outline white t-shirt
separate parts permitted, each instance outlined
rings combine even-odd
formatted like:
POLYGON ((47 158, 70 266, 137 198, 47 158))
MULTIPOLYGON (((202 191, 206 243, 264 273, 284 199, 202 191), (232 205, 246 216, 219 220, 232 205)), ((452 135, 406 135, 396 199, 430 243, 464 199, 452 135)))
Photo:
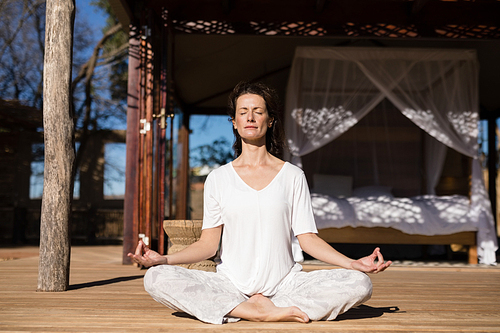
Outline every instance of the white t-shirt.
POLYGON ((231 162, 211 172, 205 181, 203 229, 211 228, 223 225, 221 249, 221 262, 217 267, 217 271, 227 276, 242 293, 249 295, 260 293, 268 297, 276 293, 278 285, 293 270, 300 270, 301 266, 294 262, 291 249, 292 236, 310 232, 317 233, 312 208, 310 195, 305 175, 301 169, 285 161, 282 168, 272 181, 263 189, 258 191, 247 185, 235 171, 231 162))

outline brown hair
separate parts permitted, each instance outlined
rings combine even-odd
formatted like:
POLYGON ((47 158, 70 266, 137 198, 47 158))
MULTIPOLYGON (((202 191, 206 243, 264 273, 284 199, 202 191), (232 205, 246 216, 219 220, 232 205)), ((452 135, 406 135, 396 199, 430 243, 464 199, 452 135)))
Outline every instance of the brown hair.
MULTIPOLYGON (((228 114, 231 118, 230 120, 236 119, 235 118, 237 99, 241 96, 247 94, 253 94, 261 96, 264 99, 269 117, 273 119, 272 126, 266 131, 266 148, 269 153, 279 158, 283 158, 283 155, 285 147, 284 130, 282 118, 282 112, 280 100, 275 90, 261 82, 240 82, 235 87, 229 96, 228 103, 228 114)), ((237 130, 233 128, 233 132, 235 136, 235 141, 233 145, 233 148, 236 158, 242 153, 242 145, 241 138, 237 130)))

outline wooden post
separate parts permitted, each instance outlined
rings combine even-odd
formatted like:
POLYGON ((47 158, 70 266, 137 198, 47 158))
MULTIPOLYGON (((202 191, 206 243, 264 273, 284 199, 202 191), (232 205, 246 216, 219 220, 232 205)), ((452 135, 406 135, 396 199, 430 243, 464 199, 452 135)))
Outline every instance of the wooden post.
POLYGON ((158 240, 158 252, 163 255, 165 252, 165 232, 163 228, 163 221, 165 217, 165 184, 166 150, 166 134, 167 102, 167 70, 167 64, 170 57, 167 46, 170 42, 170 37, 167 31, 167 25, 166 20, 162 20, 161 37, 160 68, 160 107, 159 122, 157 122, 157 155, 158 159, 157 164, 157 179, 156 184, 158 188, 157 206, 158 240))
POLYGON ((140 92, 139 88, 140 68, 140 41, 135 27, 130 28, 129 44, 128 84, 127 113, 126 150, 126 187, 124 201, 124 231, 122 264, 132 264, 131 259, 126 255, 130 252, 134 252, 137 239, 138 229, 138 166, 139 160, 138 156, 139 152, 139 104, 140 92))
POLYGON ((180 161, 178 171, 178 189, 176 219, 181 220, 188 219, 188 209, 189 187, 189 122, 190 116, 186 111, 182 116, 182 120, 183 122, 178 134, 179 138, 180 161))
POLYGON ((145 98, 146 76, 146 41, 141 34, 140 49, 140 57, 139 96, 139 120, 140 124, 139 147, 138 154, 139 158, 138 171, 138 217, 138 231, 135 236, 137 238, 139 234, 144 234, 145 230, 144 224, 145 218, 144 219, 145 213, 145 194, 144 190, 145 176, 145 136, 143 132, 146 127, 145 120, 145 98))
POLYGON ((496 151, 497 147, 496 140, 496 118, 492 113, 487 121, 488 123, 488 188, 489 196, 491 204, 492 212, 494 218, 495 224, 495 232, 497 229, 497 193, 496 188, 497 166, 496 167, 497 159, 497 155, 496 151))
POLYGON ((45 51, 43 86, 43 114, 45 153, 44 176, 44 187, 42 200, 39 260, 38 291, 66 291, 69 285, 70 257, 70 222, 73 190, 72 177, 75 157, 74 142, 74 130, 71 106, 71 88, 73 33, 75 10, 74 0, 47 0, 46 6, 45 51))
POLYGON ((153 73, 154 69, 154 55, 152 46, 150 42, 146 42, 146 66, 145 105, 145 123, 146 127, 143 133, 145 137, 144 139, 145 159, 144 164, 145 180, 143 189, 144 193, 144 233, 148 241, 146 245, 151 246, 152 236, 153 208, 153 137, 154 89, 154 77, 153 73))

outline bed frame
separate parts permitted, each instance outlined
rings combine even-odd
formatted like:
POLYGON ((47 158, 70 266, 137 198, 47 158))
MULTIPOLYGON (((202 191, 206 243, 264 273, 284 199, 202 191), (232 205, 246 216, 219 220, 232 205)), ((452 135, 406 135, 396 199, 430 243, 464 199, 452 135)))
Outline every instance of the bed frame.
POLYGON ((430 236, 406 234, 398 230, 392 228, 376 227, 371 228, 363 227, 345 227, 343 228, 334 228, 320 229, 318 235, 324 240, 329 243, 343 243, 366 244, 409 244, 432 245, 444 245, 459 244, 468 246, 468 264, 478 264, 476 231, 455 233, 456 234, 430 236))

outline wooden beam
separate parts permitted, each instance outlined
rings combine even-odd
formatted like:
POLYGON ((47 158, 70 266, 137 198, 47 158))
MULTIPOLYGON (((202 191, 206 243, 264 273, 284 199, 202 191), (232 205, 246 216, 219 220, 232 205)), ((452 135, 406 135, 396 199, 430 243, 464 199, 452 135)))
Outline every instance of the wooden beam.
POLYGON ((463 232, 447 235, 424 236, 424 235, 407 234, 393 228, 375 227, 371 228, 363 227, 346 227, 342 228, 335 228, 319 229, 318 236, 329 243, 342 243, 365 244, 410 244, 433 245, 442 245, 459 244, 469 246, 468 257, 469 264, 477 264, 478 260, 477 253, 476 231, 463 232))
POLYGON ((363 227, 346 227, 342 228, 334 228, 320 229, 318 234, 321 238, 330 243, 342 243, 365 244, 413 244, 434 245, 451 244, 476 245, 476 232, 461 232, 450 235, 437 235, 433 236, 415 235, 407 234, 393 228, 375 227, 371 228, 363 227))
POLYGON ((131 259, 126 255, 130 252, 134 252, 137 233, 138 213, 138 185, 139 121, 139 101, 140 95, 139 86, 140 54, 139 56, 140 41, 137 35, 137 31, 135 27, 130 30, 129 39, 129 58, 128 71, 127 116, 126 151, 126 179, 124 201, 124 228, 123 243, 122 264, 132 264, 131 259))

